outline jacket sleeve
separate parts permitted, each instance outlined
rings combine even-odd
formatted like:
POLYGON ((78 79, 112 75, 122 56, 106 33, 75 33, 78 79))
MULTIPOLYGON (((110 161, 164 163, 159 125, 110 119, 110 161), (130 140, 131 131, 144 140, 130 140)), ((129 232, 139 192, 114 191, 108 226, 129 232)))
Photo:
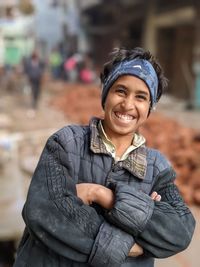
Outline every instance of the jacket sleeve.
POLYGON ((44 149, 34 174, 30 185, 26 203, 23 210, 23 217, 29 232, 34 239, 36 243, 41 243, 58 254, 75 261, 82 262, 89 262, 93 266, 109 266, 118 267, 123 263, 127 256, 130 249, 134 243, 133 237, 129 234, 115 226, 112 226, 103 219, 102 216, 98 215, 94 208, 84 204, 81 199, 77 198, 75 181, 71 175, 74 162, 70 162, 66 152, 66 146, 63 141, 66 137, 65 133, 60 141, 59 135, 55 135, 50 137, 44 149))
POLYGON ((193 233, 195 225, 195 220, 189 209, 185 204, 174 182, 175 177, 175 173, 172 168, 166 168, 156 177, 156 181, 152 190, 161 195, 161 202, 153 201, 150 196, 127 185, 116 187, 116 201, 114 207, 107 215, 108 220, 117 226, 126 231, 134 236, 136 242, 143 247, 146 255, 159 258, 165 258, 184 250, 190 243, 193 233))

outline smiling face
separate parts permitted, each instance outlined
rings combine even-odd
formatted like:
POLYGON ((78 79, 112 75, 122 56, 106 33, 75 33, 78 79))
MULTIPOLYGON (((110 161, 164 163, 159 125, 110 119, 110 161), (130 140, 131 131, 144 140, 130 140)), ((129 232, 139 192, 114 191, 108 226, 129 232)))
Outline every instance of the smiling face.
POLYGON ((149 90, 145 82, 138 78, 134 76, 129 75, 125 75, 118 78, 112 86, 109 91, 105 102, 104 109, 105 114, 103 123, 105 132, 111 140, 120 137, 126 137, 132 139, 133 135, 136 131, 146 120, 148 116, 150 105, 150 95, 149 90))

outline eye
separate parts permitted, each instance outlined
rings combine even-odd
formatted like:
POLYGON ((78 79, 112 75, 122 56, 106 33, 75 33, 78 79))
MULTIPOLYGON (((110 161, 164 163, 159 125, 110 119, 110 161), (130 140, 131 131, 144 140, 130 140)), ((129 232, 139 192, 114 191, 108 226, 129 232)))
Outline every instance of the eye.
POLYGON ((122 87, 117 87, 115 91, 117 93, 120 95, 126 95, 126 89, 122 87))
POLYGON ((150 101, 148 96, 143 94, 137 94, 136 97, 138 100, 146 102, 150 101))

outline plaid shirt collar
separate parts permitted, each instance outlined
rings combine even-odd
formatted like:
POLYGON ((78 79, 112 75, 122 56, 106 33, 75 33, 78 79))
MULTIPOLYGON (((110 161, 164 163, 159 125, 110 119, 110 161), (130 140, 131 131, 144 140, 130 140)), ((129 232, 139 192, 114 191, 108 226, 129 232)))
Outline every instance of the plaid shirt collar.
MULTIPOLYGON (((127 158, 123 161, 119 161, 118 164, 122 167, 126 169, 135 176, 141 179, 144 179, 145 177, 147 166, 146 153, 146 149, 145 145, 141 145, 141 146, 131 152, 127 158)), ((98 129, 98 124, 100 120, 100 119, 96 118, 92 118, 91 122, 90 123, 91 136, 90 149, 95 153, 101 153, 110 155, 110 154, 107 150, 104 144, 98 129)))

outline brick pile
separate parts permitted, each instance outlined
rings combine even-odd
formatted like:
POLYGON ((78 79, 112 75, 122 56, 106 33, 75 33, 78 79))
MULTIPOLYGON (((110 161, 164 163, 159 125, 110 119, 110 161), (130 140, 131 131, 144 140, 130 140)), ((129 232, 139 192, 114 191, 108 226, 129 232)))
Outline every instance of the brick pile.
MULTIPOLYGON (((151 114, 147 121, 140 131, 146 137, 148 146, 158 149, 167 156, 167 157, 171 162, 177 173, 176 183, 180 190, 185 201, 189 204, 195 204, 200 205, 200 132, 185 127, 181 125, 176 121, 166 117, 162 114, 156 112, 151 114)), ((51 104, 64 112, 69 120, 76 123, 87 124, 91 116, 103 116, 100 101, 100 91, 97 86, 91 85, 84 86, 80 84, 81 85, 65 85, 64 92, 55 98, 51 104)))
POLYGON ((102 112, 100 100, 100 91, 98 87, 91 84, 92 85, 74 84, 66 84, 63 89, 61 94, 54 99, 51 104, 66 114, 67 118, 72 122, 82 124, 88 124, 89 119, 90 121, 91 116, 102 116, 102 112))
POLYGON ((176 121, 163 115, 158 113, 153 113, 149 118, 141 130, 141 133, 146 137, 148 146, 156 148, 160 150, 169 159, 173 166, 176 171, 177 175, 176 183, 185 201, 189 204, 194 203, 200 205, 200 133, 192 129, 185 127, 181 125, 176 121))

